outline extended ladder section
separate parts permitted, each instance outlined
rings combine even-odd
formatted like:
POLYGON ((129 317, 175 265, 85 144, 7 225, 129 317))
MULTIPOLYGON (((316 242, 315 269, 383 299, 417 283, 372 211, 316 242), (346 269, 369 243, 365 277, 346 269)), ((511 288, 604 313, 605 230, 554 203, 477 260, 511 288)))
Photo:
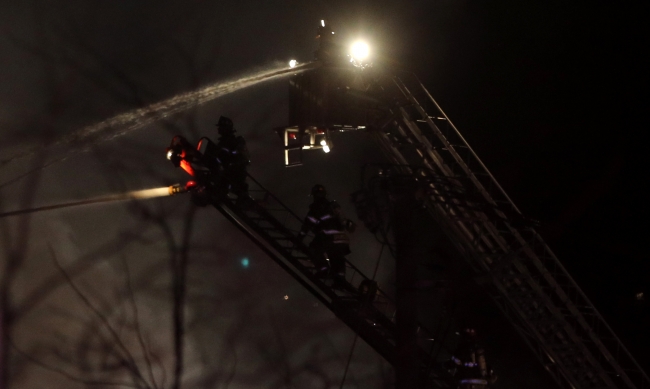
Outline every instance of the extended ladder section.
POLYGON ((487 276, 493 287, 495 301, 516 326, 519 332, 545 367, 563 388, 650 388, 648 377, 594 307, 543 240, 527 221, 425 88, 414 76, 402 77, 385 76, 378 82, 385 94, 398 97, 390 107, 390 120, 373 133, 392 163, 403 166, 405 173, 413 174, 427 185, 427 208, 448 233, 455 246, 477 272, 487 276), (415 169, 407 166, 423 167, 415 169))
MULTIPOLYGON (((246 201, 238 201, 229 197, 214 196, 210 199, 213 206, 246 235, 261 249, 372 347, 390 363, 394 365, 396 361, 396 344, 395 303, 382 291, 378 289, 376 294, 370 295, 359 292, 359 285, 365 280, 370 280, 356 267, 348 261, 346 282, 334 288, 330 280, 319 278, 310 258, 310 249, 297 239, 303 221, 278 199, 253 178, 249 176, 250 192, 254 200, 246 201)), ((452 378, 440 362, 449 356, 449 348, 443 339, 432 342, 434 332, 420 326, 420 369, 428 387, 449 388, 454 387, 452 378)))

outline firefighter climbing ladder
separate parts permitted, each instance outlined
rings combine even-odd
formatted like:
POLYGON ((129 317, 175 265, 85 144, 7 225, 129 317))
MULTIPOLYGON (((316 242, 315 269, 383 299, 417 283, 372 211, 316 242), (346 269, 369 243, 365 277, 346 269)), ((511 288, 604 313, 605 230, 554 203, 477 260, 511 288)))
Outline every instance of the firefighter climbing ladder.
POLYGON ((476 272, 491 280, 493 298, 559 385, 566 388, 650 388, 650 380, 545 243, 533 228, 522 226, 520 212, 429 93, 415 76, 382 76, 377 83, 387 95, 397 97, 389 108, 390 119, 372 133, 394 166, 402 166, 402 172, 413 175, 428 183, 426 207, 476 272))
MULTIPOLYGON (((396 353, 395 305, 385 293, 379 290, 373 300, 359 293, 355 286, 368 279, 363 273, 352 264, 347 261, 348 275, 347 280, 343 287, 335 289, 326 281, 316 276, 316 270, 309 259, 309 249, 304 245, 296 241, 302 223, 301 219, 253 178, 248 176, 252 184, 250 192, 256 201, 242 204, 228 197, 215 197, 211 199, 212 205, 256 244, 286 271, 390 363, 395 364, 396 353)), ((420 347, 421 372, 426 375, 427 387, 449 388, 454 387, 452 378, 448 372, 441 367, 439 355, 446 348, 443 338, 434 344, 425 341, 432 338, 433 331, 420 327, 419 335, 423 341, 420 347)), ((446 354, 443 359, 450 356, 446 354)))

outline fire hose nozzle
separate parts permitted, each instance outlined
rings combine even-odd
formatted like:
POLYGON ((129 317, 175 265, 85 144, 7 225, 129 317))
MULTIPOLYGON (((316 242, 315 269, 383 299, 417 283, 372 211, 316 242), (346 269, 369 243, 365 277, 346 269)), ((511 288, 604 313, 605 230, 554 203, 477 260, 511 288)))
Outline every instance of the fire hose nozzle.
POLYGON ((179 183, 169 186, 168 191, 169 189, 169 195, 172 196, 178 194, 185 193, 191 191, 203 190, 205 188, 204 187, 200 185, 195 181, 189 181, 184 185, 183 185, 179 183))
POLYGON ((172 196, 178 194, 187 192, 188 190, 186 187, 178 183, 170 186, 169 185, 168 191, 169 189, 169 195, 172 196))

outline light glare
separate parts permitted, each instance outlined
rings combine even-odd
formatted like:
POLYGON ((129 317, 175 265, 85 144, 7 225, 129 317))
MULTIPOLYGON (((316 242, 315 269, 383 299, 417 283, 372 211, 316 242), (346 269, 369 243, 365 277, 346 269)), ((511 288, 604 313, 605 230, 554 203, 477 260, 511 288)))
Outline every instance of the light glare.
POLYGON ((159 188, 150 189, 142 190, 138 190, 125 193, 128 198, 135 199, 146 199, 167 196, 171 195, 169 187, 161 187, 159 188))
POLYGON ((325 21, 323 20, 321 20, 321 26, 324 27, 325 27, 325 21))
POLYGON ((290 68, 295 68, 298 63, 297 60, 293 59, 289 61, 289 64, 290 68))
POLYGON ((366 43, 361 41, 357 41, 352 45, 351 50, 351 54, 353 58, 358 60, 362 60, 368 57, 369 53, 369 47, 366 43))

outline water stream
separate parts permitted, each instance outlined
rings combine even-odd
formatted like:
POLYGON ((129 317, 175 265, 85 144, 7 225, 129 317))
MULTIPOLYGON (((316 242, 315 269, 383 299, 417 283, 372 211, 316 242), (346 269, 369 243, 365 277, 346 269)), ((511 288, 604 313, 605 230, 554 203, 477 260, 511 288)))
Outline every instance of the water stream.
POLYGON ((158 102, 117 115, 92 125, 77 130, 51 143, 31 148, 25 151, 17 153, 0 161, 0 167, 22 158, 29 157, 55 146, 64 145, 69 147, 65 155, 49 161, 38 167, 0 184, 0 189, 28 175, 46 168, 54 164, 65 160, 75 153, 87 150, 91 146, 124 135, 175 114, 182 112, 238 90, 249 87, 263 82, 298 73, 314 67, 310 62, 292 68, 286 67, 278 69, 265 70, 233 80, 215 83, 191 92, 183 93, 162 101, 158 102))

